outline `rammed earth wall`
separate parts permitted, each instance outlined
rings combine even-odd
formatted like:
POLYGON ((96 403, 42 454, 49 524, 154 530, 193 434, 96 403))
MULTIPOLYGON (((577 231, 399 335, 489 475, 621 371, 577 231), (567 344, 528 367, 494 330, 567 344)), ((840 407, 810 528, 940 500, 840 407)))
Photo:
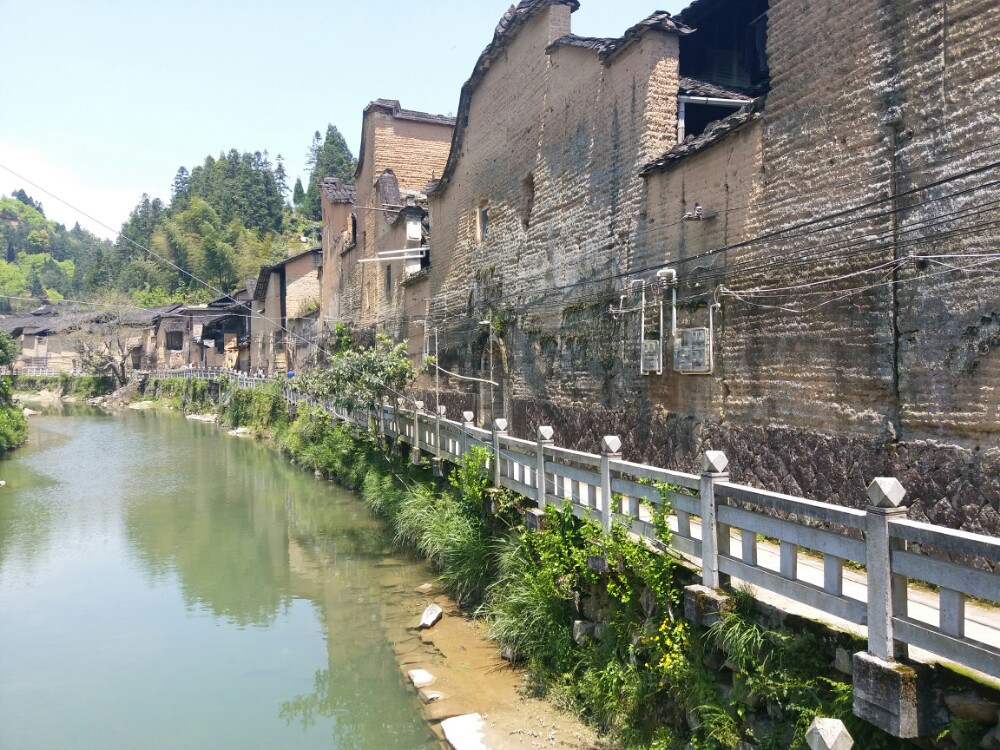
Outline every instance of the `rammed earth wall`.
MULTIPOLYGON (((773 0, 768 15, 768 59, 772 84, 760 115, 694 156, 639 178, 640 167, 673 146, 678 68, 677 34, 651 32, 608 61, 592 48, 552 43, 568 31, 569 5, 522 2, 526 20, 502 32, 466 86, 446 181, 431 197, 434 254, 427 315, 443 324, 442 362, 451 370, 488 376, 488 330, 476 322, 492 314, 501 333, 492 348, 501 407, 516 434, 527 435, 540 423, 553 424, 562 441, 593 450, 601 434, 621 434, 628 457, 689 469, 705 446, 725 450, 741 480, 774 489, 857 505, 874 475, 895 474, 907 488, 912 517, 969 530, 1000 535, 1000 353, 1000 294, 994 264, 963 272, 907 256, 997 252, 996 212, 1000 127, 988 103, 1000 83, 1000 51, 993 42, 1000 6, 987 0, 869 0, 842 4, 773 0), (821 281, 825 297, 804 288, 778 298, 719 296, 713 375, 681 377, 666 366, 663 375, 639 376, 636 319, 608 314, 630 279, 647 278, 664 263, 678 268, 679 326, 704 326, 719 283, 737 293, 821 281), (683 220, 696 203, 717 215, 701 222, 683 220), (482 236, 476 215, 488 208, 489 230, 482 236)), ((488 388, 445 380, 445 387, 485 419, 488 388)))

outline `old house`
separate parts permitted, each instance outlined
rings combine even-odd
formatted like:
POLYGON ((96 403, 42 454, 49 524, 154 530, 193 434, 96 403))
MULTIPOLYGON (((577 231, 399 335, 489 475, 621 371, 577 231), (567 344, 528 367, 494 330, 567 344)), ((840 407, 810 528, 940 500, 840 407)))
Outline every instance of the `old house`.
POLYGON ((324 249, 327 260, 324 270, 324 316, 328 324, 342 322, 366 331, 383 330, 398 338, 422 339, 423 333, 413 322, 425 318, 428 271, 432 261, 426 190, 429 182, 442 173, 448 156, 455 119, 401 108, 399 101, 378 99, 366 106, 363 115, 362 138, 356 175, 357 184, 353 214, 348 216, 343 210, 346 186, 327 182, 323 191, 324 249))
POLYGON ((249 367, 251 372, 271 373, 293 371, 309 363, 316 346, 322 298, 321 282, 323 263, 323 248, 316 247, 290 256, 274 264, 262 266, 254 287, 252 301, 252 331, 249 343, 249 367))
POLYGON ((0 326, 12 336, 20 347, 20 352, 13 365, 15 372, 26 373, 80 372, 84 366, 81 350, 85 348, 110 350, 116 354, 127 354, 126 369, 139 369, 145 366, 144 361, 156 317, 176 310, 177 305, 145 309, 127 305, 94 306, 71 304, 46 305, 25 314, 0 317, 0 326))
POLYGON ((245 371, 249 369, 250 334, 251 324, 249 300, 255 279, 249 279, 245 287, 203 305, 176 306, 154 317, 144 366, 149 369, 175 369, 188 367, 216 368, 245 371))
POLYGON ((626 270, 634 254, 643 189, 640 168, 677 142, 678 55, 682 37, 692 31, 666 13, 655 13, 613 40, 573 36, 570 15, 578 6, 576 0, 525 0, 505 15, 462 90, 451 152, 441 178, 429 194, 434 248, 429 284, 428 317, 441 325, 442 361, 448 369, 495 382, 496 386, 475 385, 465 398, 450 400, 451 409, 476 407, 483 421, 503 413, 520 430, 539 417, 535 406, 548 402, 587 410, 595 402, 617 408, 630 406, 631 390, 613 387, 622 367, 616 320, 606 315, 609 297, 617 298, 614 276, 626 270))
MULTIPOLYGON (((427 194, 433 235, 421 316, 440 332, 441 362, 448 370, 494 382, 494 386, 442 378, 450 413, 474 407, 482 421, 503 414, 522 435, 540 423, 553 424, 561 442, 593 447, 601 434, 620 433, 631 456, 691 469, 704 447, 725 449, 738 475, 776 489, 860 505, 867 478, 894 473, 910 488, 911 516, 1000 534, 999 479, 984 468, 1000 463, 999 377, 994 202, 1000 125, 983 108, 983 95, 1000 83, 1000 55, 990 40, 1000 9, 986 0, 852 4, 698 0, 676 16, 656 12, 615 38, 583 38, 571 33, 576 0, 523 0, 504 16, 462 90, 448 162, 427 194)), ((422 333, 404 324, 415 315, 386 303, 382 264, 344 274, 334 317, 418 338, 422 333)), ((357 213, 352 239, 371 229, 372 211, 357 213)), ((373 170, 365 181, 376 194, 380 172, 373 170)))

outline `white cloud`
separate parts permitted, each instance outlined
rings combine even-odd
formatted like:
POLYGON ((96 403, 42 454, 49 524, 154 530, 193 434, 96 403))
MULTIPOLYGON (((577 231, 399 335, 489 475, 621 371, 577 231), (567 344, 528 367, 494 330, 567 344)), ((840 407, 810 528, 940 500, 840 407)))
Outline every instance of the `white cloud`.
POLYGON ((60 165, 33 148, 0 139, 0 194, 9 195, 15 190, 21 188, 35 199, 43 204, 47 218, 71 227, 77 222, 86 229, 101 237, 113 239, 141 196, 141 190, 116 188, 100 184, 89 177, 74 172, 71 166, 60 165))

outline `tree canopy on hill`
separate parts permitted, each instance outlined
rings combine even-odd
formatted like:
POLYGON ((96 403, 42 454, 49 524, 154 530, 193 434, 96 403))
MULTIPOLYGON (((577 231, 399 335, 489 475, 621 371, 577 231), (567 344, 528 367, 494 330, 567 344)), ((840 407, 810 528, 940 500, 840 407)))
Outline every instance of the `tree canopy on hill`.
POLYGON ((152 306, 176 302, 204 301, 240 286, 245 278, 256 277, 260 266, 283 258, 291 249, 301 249, 300 237, 314 235, 321 217, 319 183, 325 176, 335 176, 352 183, 356 163, 337 128, 329 124, 325 138, 316 131, 306 163, 311 172, 307 189, 296 179, 293 197, 297 211, 287 204, 288 177, 280 155, 273 164, 266 151, 241 152, 233 148, 190 168, 181 165, 173 178, 169 203, 144 193, 124 223, 116 242, 104 241, 76 225, 70 230, 45 218, 42 205, 20 188, 9 197, 0 196, 0 263, 0 312, 22 309, 67 298, 104 298, 126 293, 136 304, 152 306))

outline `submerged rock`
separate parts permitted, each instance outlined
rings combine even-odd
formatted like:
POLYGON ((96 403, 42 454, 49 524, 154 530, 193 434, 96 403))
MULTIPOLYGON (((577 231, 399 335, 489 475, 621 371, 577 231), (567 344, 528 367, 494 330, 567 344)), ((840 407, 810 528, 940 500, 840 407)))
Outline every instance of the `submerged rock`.
POLYGON ((203 422, 209 423, 213 423, 217 422, 218 418, 218 414, 186 414, 186 419, 203 422))

